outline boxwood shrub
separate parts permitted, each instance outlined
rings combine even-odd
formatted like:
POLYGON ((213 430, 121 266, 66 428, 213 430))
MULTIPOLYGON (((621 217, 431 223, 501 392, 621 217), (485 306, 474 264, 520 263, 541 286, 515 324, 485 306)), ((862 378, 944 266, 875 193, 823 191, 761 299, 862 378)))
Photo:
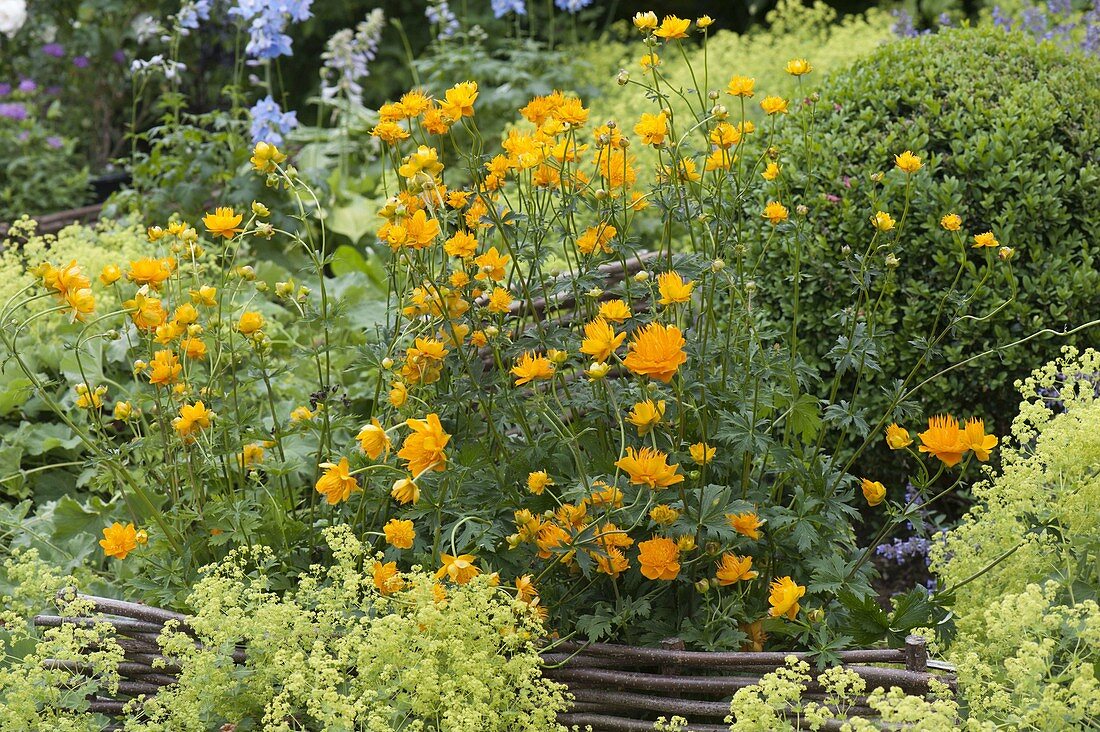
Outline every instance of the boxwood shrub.
MULTIPOLYGON (((958 212, 968 236, 991 229, 1002 244, 1015 248, 1014 268, 1019 284, 1018 300, 987 323, 970 324, 949 335, 925 370, 929 373, 986 350, 1013 342, 1043 328, 1066 329, 1100 316, 1100 210, 1095 199, 1100 186, 1100 61, 994 28, 951 30, 887 44, 822 83, 814 135, 805 136, 792 124, 778 140, 794 201, 813 195, 811 256, 804 262, 800 330, 824 353, 834 344, 838 326, 829 319, 846 304, 836 299, 845 289, 841 247, 862 251, 872 232, 868 219, 877 206, 900 217, 905 176, 886 175, 881 184, 871 181, 868 170, 890 171, 895 154, 910 148, 922 157, 926 167, 912 178, 912 204, 897 255, 901 260, 882 320, 893 332, 891 346, 882 353, 878 386, 909 372, 922 353, 912 339, 928 332, 935 313, 911 304, 931 301, 951 284, 959 261, 951 237, 938 226, 941 215, 958 212)), ((921 397, 922 413, 982 414, 1004 433, 1017 404, 1012 384, 1035 364, 1053 359, 1063 343, 1096 343, 1100 329, 1065 338, 1042 337, 976 361, 930 384, 921 397)), ((777 275, 761 290, 781 315, 789 315, 791 286, 777 275)), ((987 290, 968 311, 986 313, 1005 296, 1003 289, 987 290)))

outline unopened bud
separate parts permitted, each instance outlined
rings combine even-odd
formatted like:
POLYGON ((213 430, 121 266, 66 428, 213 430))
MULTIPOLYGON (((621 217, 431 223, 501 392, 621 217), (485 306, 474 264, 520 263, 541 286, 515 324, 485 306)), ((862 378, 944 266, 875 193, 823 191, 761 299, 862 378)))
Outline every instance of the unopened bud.
POLYGON ((381 364, 384 369, 392 369, 394 365, 394 361, 391 357, 386 357, 382 360, 381 364))
POLYGON ((645 270, 641 270, 634 275, 634 279, 638 282, 646 282, 649 278, 649 273, 645 270))
POLYGON ((1002 246, 998 251, 998 255, 1001 260, 1006 261, 1010 260, 1014 255, 1014 250, 1012 247, 1002 246))
POLYGON ((719 258, 714 260, 711 265, 712 272, 719 272, 723 270, 727 266, 724 260, 719 258))
POLYGON ((724 120, 728 118, 728 110, 726 106, 721 104, 715 104, 711 110, 711 114, 715 119, 724 120))
POLYGON ((891 269, 896 269, 900 264, 900 259, 893 254, 888 254, 885 259, 885 266, 891 269))
POLYGON ((701 594, 706 594, 710 589, 710 583, 707 578, 703 578, 694 583, 694 587, 697 592, 701 594))
POLYGON ((255 283, 255 288, 257 292, 266 292, 269 290, 269 286, 266 281, 260 280, 255 283))
POLYGON ((618 74, 616 78, 617 85, 624 86, 629 82, 629 73, 625 69, 621 69, 618 74))

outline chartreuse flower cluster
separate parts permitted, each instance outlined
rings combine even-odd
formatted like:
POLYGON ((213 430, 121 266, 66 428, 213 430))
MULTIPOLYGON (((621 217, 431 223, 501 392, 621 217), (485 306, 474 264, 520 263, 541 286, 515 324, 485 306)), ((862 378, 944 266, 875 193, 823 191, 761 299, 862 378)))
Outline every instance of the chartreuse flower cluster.
POLYGON ((1095 668, 1100 656, 1100 611, 1095 598, 1100 582, 1094 561, 1100 548, 1100 482, 1095 467, 1100 458, 1100 353, 1066 348, 1062 357, 1036 370, 1031 376, 1017 383, 1023 399, 1011 436, 1004 443, 1000 471, 973 487, 976 506, 933 550, 933 565, 947 591, 957 594, 955 612, 958 635, 947 656, 958 666, 960 688, 971 707, 1003 729, 1092 729, 1100 725, 1100 683, 1095 668))
MULTIPOLYGON (((83 408, 65 418, 86 438, 101 470, 117 483, 131 515, 106 528, 103 547, 125 572, 207 553, 205 542, 270 545, 288 578, 299 575, 326 525, 347 524, 382 557, 367 568, 380 595, 395 596, 424 580, 413 567, 428 567, 446 591, 491 578, 564 633, 642 641, 677 635, 702 648, 763 648, 775 636, 820 644, 845 643, 837 588, 868 598, 870 570, 852 527, 860 450, 837 453, 854 436, 873 443, 920 386, 917 372, 902 375, 889 413, 867 414, 857 392, 887 329, 876 308, 890 287, 911 207, 909 182, 932 164, 918 151, 898 150, 890 172, 903 194, 869 207, 866 240, 848 260, 853 270, 828 367, 818 368, 803 358, 799 307, 813 206, 788 188, 788 172, 813 161, 789 159, 771 143, 783 124, 813 135, 814 95, 799 101, 765 93, 750 77, 691 69, 702 82, 690 90, 671 86, 663 71, 681 57, 686 36, 712 23, 643 13, 634 19, 648 54, 641 79, 620 79, 653 105, 630 119, 595 120, 578 96, 557 90, 528 100, 500 140, 485 139, 478 127, 479 86, 471 79, 440 90, 414 89, 382 107, 372 134, 381 150, 387 194, 371 249, 387 269, 389 312, 376 334, 353 333, 331 278, 323 219, 299 232, 277 229, 260 201, 247 213, 216 206, 198 225, 172 219, 149 229, 150 244, 163 250, 90 274, 78 263, 42 263, 29 297, 52 302, 46 313, 88 324, 110 319, 140 380, 132 395, 88 377, 73 385, 83 408), (256 238, 276 240, 307 257, 310 285, 264 281, 246 259, 256 238), (790 264, 791 313, 763 313, 756 276, 776 251, 790 264), (106 291, 117 292, 119 311, 98 307, 106 291), (755 102, 765 118, 757 127, 745 112, 755 102)), ((960 276, 937 297, 937 327, 925 336, 930 350, 968 314, 964 304, 1008 275, 983 237, 978 251, 961 241, 960 224, 945 227, 944 248, 959 258, 960 276)), ((971 454, 984 461, 997 441, 981 425, 937 418, 920 440, 945 469, 971 454)), ((261 141, 250 162, 270 186, 287 190, 304 218, 316 199, 279 148, 261 141)), ((812 61, 796 57, 785 68, 802 85, 813 77, 812 61)), ((887 489, 875 482, 863 489, 870 504, 882 503, 887 489)), ((923 467, 916 480, 922 491, 938 479, 923 467)))
MULTIPOLYGON (((293 592, 275 592, 264 568, 272 563, 271 551, 261 547, 241 548, 207 569, 189 599, 194 632, 181 632, 171 622, 159 639, 165 663, 179 667, 179 682, 144 702, 141 713, 128 716, 123 727, 130 732, 176 732, 250 728, 270 731, 371 729, 380 732, 416 729, 452 732, 559 730, 555 716, 566 707, 561 685, 542 678, 535 642, 542 632, 537 612, 486 578, 457 587, 440 585, 428 572, 410 572, 399 588, 384 592, 363 568, 373 563, 368 549, 345 526, 324 532, 333 559, 301 576, 293 592), (236 647, 248 648, 242 665, 233 660, 236 647)), ((17 584, 18 604, 7 598, 4 620, 12 640, 3 649, 15 662, 0 669, 0 720, 1 730, 57 730, 89 732, 103 728, 104 717, 83 712, 88 693, 115 694, 122 652, 108 623, 85 628, 72 624, 29 636, 29 619, 66 582, 32 555, 6 563, 6 579, 17 584), (91 672, 83 682, 69 671, 43 669, 45 658, 82 663, 91 672)), ((67 616, 86 614, 90 608, 67 602, 60 611, 67 616)))

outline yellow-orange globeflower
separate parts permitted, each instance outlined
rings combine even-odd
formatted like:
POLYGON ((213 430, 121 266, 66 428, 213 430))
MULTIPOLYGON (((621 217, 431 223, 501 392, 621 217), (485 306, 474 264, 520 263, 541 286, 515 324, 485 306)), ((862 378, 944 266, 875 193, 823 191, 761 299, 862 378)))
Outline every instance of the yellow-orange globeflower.
POLYGON ((773 617, 786 617, 791 620, 795 619, 800 608, 799 601, 805 594, 807 588, 799 585, 788 576, 774 580, 771 584, 768 601, 771 606, 768 613, 773 617))
POLYGON ((753 560, 751 556, 740 556, 729 553, 724 553, 721 558, 716 575, 719 585, 724 586, 732 585, 739 581, 747 581, 757 577, 759 573, 751 569, 753 560))
POLYGON ((639 555, 639 564, 642 575, 651 580, 659 580, 668 581, 673 580, 678 576, 680 569, 679 556, 680 550, 676 542, 666 537, 658 537, 638 543, 639 555))
POLYGON ((651 323, 636 333, 628 346, 628 353, 623 362, 627 369, 636 375, 647 376, 668 384, 681 366, 688 360, 684 348, 686 342, 680 330, 674 326, 666 326, 659 323, 651 323))
POLYGON ((138 544, 137 537, 137 532, 133 523, 127 523, 125 526, 115 521, 112 525, 103 529, 103 538, 99 542, 106 556, 121 560, 125 559, 129 553, 135 550, 138 544))
POLYGON ((665 488, 680 483, 685 479, 682 475, 677 474, 678 464, 669 465, 667 461, 668 455, 650 447, 644 447, 639 450, 631 447, 626 450, 626 456, 615 462, 614 465, 627 473, 632 484, 646 485, 653 489, 665 488))
POLYGON ((407 419, 406 424, 412 431, 405 439, 397 457, 407 462, 407 469, 414 477, 429 469, 439 472, 445 471, 447 458, 444 450, 451 437, 443 430, 438 414, 430 413, 423 419, 407 419))
POLYGON ((538 379, 549 379, 555 374, 555 368, 551 361, 545 356, 537 356, 528 351, 518 357, 515 364, 511 370, 512 374, 516 376, 515 385, 519 386, 538 379))
POLYGON ((607 320, 602 317, 597 317, 596 319, 586 324, 584 330, 585 335, 580 349, 582 353, 591 356, 596 362, 605 362, 621 345, 626 337, 626 332, 617 334, 614 329, 607 320))
POLYGON ((958 420, 945 414, 928 418, 928 429, 918 435, 922 443, 918 448, 920 452, 933 455, 948 467, 953 467, 961 461, 963 456, 969 449, 969 445, 965 438, 965 433, 959 429, 958 420))
POLYGON ((476 559, 475 555, 465 554, 454 556, 444 553, 441 555, 442 565, 435 575, 436 579, 448 578, 453 582, 460 585, 465 584, 478 575, 481 570, 475 566, 476 559))
POLYGON ((751 539, 758 540, 761 535, 760 528, 764 523, 755 512, 746 512, 738 514, 726 514, 726 518, 731 527, 738 533, 743 535, 751 539))
POLYGON ((347 458, 343 457, 338 464, 325 463, 320 466, 327 469, 318 480, 315 487, 318 493, 324 495, 328 504, 333 505, 348 500, 352 493, 360 490, 358 481, 350 472, 350 468, 347 458))
POLYGON ((240 226, 244 216, 235 213, 231 207, 217 207, 214 213, 207 213, 202 220, 205 227, 215 237, 220 236, 230 240, 243 230, 240 226))

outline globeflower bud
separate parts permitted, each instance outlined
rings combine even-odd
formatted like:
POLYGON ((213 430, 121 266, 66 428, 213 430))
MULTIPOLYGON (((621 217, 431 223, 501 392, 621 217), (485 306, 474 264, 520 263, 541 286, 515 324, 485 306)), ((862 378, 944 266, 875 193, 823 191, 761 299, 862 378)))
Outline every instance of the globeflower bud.
POLYGON ((600 287, 594 287, 585 294, 589 297, 593 299, 597 299, 603 295, 603 291, 600 287))
POLYGON ((290 281, 288 282, 277 282, 275 289, 276 295, 281 298, 289 297, 293 294, 294 288, 294 283, 290 281))
POLYGON ((629 81, 629 73, 625 69, 621 69, 616 77, 616 81, 619 86, 625 86, 629 81))
POLYGON ((715 104, 710 111, 711 115, 717 119, 724 120, 728 118, 728 110, 726 106, 721 104, 715 104))
POLYGON ((709 91, 707 96, 710 101, 717 101, 719 98, 719 92, 712 90, 709 91))
POLYGON ((605 362, 593 362, 586 370, 585 372, 589 379, 593 381, 603 379, 607 375, 610 370, 610 365, 605 362))
POLYGON ((872 181, 877 183, 882 181, 884 177, 884 173, 882 171, 873 173, 870 177, 872 181))
POLYGON ((824 620, 825 614, 823 609, 819 608, 816 608, 807 612, 807 619, 812 623, 818 623, 824 620))
POLYGON ((808 215, 809 209, 805 204, 800 204, 796 206, 796 211, 799 215, 804 216, 808 215))
POLYGON ((721 544, 716 541, 708 541, 704 546, 705 551, 708 555, 715 556, 721 552, 721 544))
POLYGON ((716 273, 722 271, 727 266, 724 260, 719 258, 714 260, 711 265, 711 270, 716 273))
POLYGON ((848 244, 841 246, 841 252, 842 256, 846 258, 846 257, 850 256, 851 252, 851 248, 848 244))
POLYGON ((893 254, 888 254, 885 259, 885 266, 891 269, 896 269, 900 264, 900 259, 893 254))
POLYGON ((269 290, 269 286, 266 281, 260 280, 255 283, 255 290, 258 292, 266 292, 269 290))
POLYGON ((693 470, 689 472, 688 477, 693 480, 698 480, 702 474, 697 470, 693 470))
POLYGON ((111 329, 106 331, 104 335, 109 340, 119 340, 121 337, 121 333, 116 329, 111 329))
POLYGON ((254 281, 256 277, 255 271, 253 267, 249 265, 244 265, 237 268, 236 273, 238 277, 250 281, 254 281))
POLYGON ((695 590, 701 594, 706 594, 710 589, 710 583, 707 578, 703 578, 694 583, 695 590))
POLYGON ((634 275, 634 279, 638 282, 646 282, 649 278, 649 274, 647 270, 642 270, 634 275))
POLYGON ((548 349, 547 355, 550 361, 556 365, 560 365, 566 362, 568 358, 568 351, 556 349, 548 349))
POLYGON ((1011 259, 1014 254, 1014 250, 1012 247, 1002 246, 998 251, 999 258, 1003 261, 1007 261, 1011 259))
POLYGON ((745 283, 744 288, 747 294, 751 294, 755 292, 757 288, 757 284, 754 280, 750 280, 745 283))
POLYGON ((521 543, 521 539, 519 533, 513 533, 506 538, 507 545, 510 550, 516 549, 521 543))
POLYGON ((602 201, 607 199, 609 195, 608 191, 602 188, 596 190, 594 195, 597 200, 602 201))
POLYGON ((493 325, 491 325, 483 329, 486 335, 491 338, 497 336, 499 333, 499 328, 493 325))
POLYGON ((270 215, 270 210, 263 204, 257 201, 252 201, 251 207, 252 213, 259 217, 264 218, 270 215))
POLYGON ((394 360, 389 357, 385 357, 381 363, 382 367, 388 370, 393 368, 394 364, 394 360))

